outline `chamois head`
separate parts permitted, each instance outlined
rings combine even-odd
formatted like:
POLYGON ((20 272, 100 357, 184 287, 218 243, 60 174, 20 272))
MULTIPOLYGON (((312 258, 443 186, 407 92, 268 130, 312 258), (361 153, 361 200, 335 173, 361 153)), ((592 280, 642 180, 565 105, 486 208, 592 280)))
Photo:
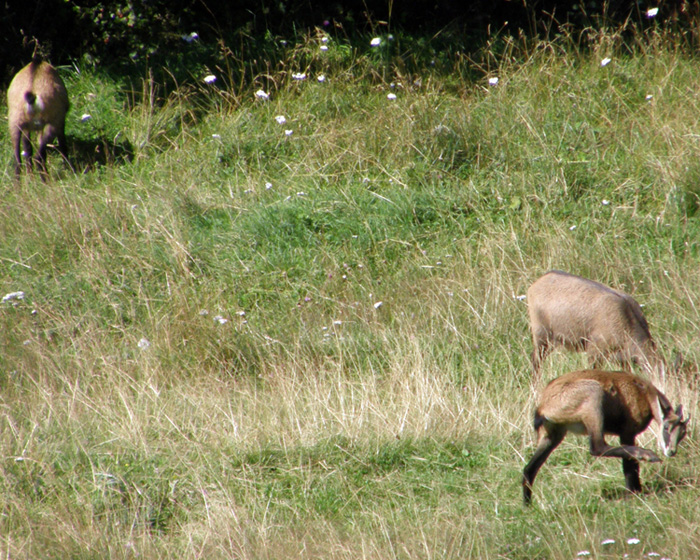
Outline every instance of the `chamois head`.
POLYGON ((676 454, 678 444, 685 438, 687 431, 687 425, 689 418, 684 420, 683 417, 682 405, 678 405, 674 412, 670 407, 665 411, 662 431, 661 444, 665 457, 672 457, 676 454))

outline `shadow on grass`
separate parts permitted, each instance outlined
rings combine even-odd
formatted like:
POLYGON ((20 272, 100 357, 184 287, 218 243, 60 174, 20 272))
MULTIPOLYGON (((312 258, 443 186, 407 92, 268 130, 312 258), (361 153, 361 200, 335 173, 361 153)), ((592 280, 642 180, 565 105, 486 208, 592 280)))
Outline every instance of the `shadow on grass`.
POLYGON ((77 173, 83 173, 94 170, 96 167, 111 164, 127 162, 132 160, 134 156, 134 150, 132 145, 127 139, 111 139, 104 137, 99 137, 90 139, 74 138, 69 138, 68 141, 70 162, 77 173))
MULTIPOLYGON (((638 495, 642 497, 657 496, 672 493, 682 488, 691 486, 697 482, 690 479, 683 478, 676 480, 670 480, 661 478, 657 478, 642 484, 642 490, 638 495)), ((621 485, 617 485, 614 487, 603 488, 601 492, 601 497, 607 501, 618 501, 631 498, 635 496, 634 494, 621 485)))

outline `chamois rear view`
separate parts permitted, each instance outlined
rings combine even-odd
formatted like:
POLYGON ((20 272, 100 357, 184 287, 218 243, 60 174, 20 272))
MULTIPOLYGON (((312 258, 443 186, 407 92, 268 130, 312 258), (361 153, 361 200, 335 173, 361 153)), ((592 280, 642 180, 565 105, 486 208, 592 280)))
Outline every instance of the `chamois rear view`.
POLYGON ((560 271, 550 271, 534 282, 528 290, 527 297, 533 343, 532 359, 534 378, 538 377, 542 362, 554 347, 561 346, 574 351, 585 351, 588 355, 593 368, 601 367, 604 359, 616 359, 624 368, 632 362, 638 363, 648 374, 656 374, 659 379, 664 379, 666 367, 664 361, 659 357, 646 320, 640 306, 631 296, 594 281, 560 271))
POLYGON ((36 157, 37 166, 44 177, 46 173, 46 155, 47 145, 56 137, 59 151, 67 160, 67 152, 65 136, 65 121, 69 106, 68 94, 64 83, 58 73, 51 65, 35 55, 32 61, 17 73, 10 84, 7 94, 9 129, 14 151, 15 167, 15 175, 19 178, 23 155, 26 159, 27 170, 32 169, 32 146, 30 136, 32 132, 38 132, 38 151, 36 157))
POLYGON ((524 503, 530 505, 534 480, 539 470, 551 453, 561 442, 569 431, 590 437, 590 451, 592 455, 602 457, 616 457, 622 459, 626 488, 632 492, 642 491, 639 475, 639 461, 660 462, 659 457, 651 451, 634 445, 636 436, 647 428, 653 418, 658 425, 657 439, 666 457, 675 456, 679 444, 686 435, 688 419, 684 420, 681 405, 674 410, 669 401, 656 387, 646 380, 626 372, 612 372, 596 370, 586 370, 569 373, 551 381, 545 388, 534 416, 534 425, 538 438, 536 451, 524 469, 522 482, 524 503), (621 445, 617 447, 609 446, 605 440, 605 433, 619 436, 621 445))

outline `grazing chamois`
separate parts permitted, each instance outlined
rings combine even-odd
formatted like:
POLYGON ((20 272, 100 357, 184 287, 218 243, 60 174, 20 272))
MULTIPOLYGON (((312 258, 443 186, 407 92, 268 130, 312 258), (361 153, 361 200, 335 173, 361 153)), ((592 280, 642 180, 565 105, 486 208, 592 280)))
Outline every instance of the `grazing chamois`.
POLYGON ((557 270, 547 273, 534 282, 526 292, 534 350, 532 354, 533 380, 538 378, 541 364, 553 347, 562 346, 573 351, 586 351, 592 368, 601 368, 605 359, 616 359, 625 370, 632 363, 637 363, 649 374, 655 374, 659 380, 665 378, 666 364, 658 354, 640 305, 631 296, 594 281, 557 270))
POLYGON ((67 152, 65 136, 65 121, 69 106, 69 102, 66 87, 58 73, 51 65, 35 55, 32 61, 15 75, 10 84, 7 95, 9 132, 14 147, 15 175, 18 179, 21 169, 22 155, 26 158, 27 169, 32 170, 32 146, 30 136, 33 131, 39 133, 36 163, 44 179, 46 175, 46 155, 47 145, 56 137, 59 150, 66 160, 67 152))
POLYGON ((640 492, 639 461, 660 462, 659 456, 649 450, 635 446, 635 437, 647 428, 653 418, 658 425, 657 438, 665 457, 675 456, 679 444, 686 435, 688 419, 684 420, 681 404, 674 410, 668 399, 656 387, 646 380, 627 372, 612 372, 596 370, 584 370, 566 374, 550 382, 545 388, 534 416, 534 426, 538 439, 536 451, 524 469, 522 482, 524 502, 528 506, 531 501, 533 483, 538 471, 552 452, 561 442, 569 431, 590 437, 590 452, 593 456, 621 458, 626 487, 632 492, 640 492), (619 436, 621 445, 617 447, 609 446, 605 440, 605 433, 619 436))

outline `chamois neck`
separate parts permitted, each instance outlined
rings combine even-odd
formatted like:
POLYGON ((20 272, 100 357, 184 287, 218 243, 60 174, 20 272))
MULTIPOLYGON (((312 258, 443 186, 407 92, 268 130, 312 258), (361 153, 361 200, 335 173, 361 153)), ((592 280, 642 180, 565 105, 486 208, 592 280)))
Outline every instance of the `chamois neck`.
POLYGON ((658 420, 662 423, 668 416, 673 410, 673 408, 670 402, 666 396, 662 393, 656 389, 655 401, 656 400, 658 404, 659 418, 658 420))
POLYGON ((667 446, 664 436, 664 428, 665 422, 670 414, 672 413, 673 409, 670 403, 663 393, 657 390, 655 395, 652 396, 653 402, 651 407, 654 418, 656 422, 655 431, 658 447, 661 448, 666 456, 667 446))

